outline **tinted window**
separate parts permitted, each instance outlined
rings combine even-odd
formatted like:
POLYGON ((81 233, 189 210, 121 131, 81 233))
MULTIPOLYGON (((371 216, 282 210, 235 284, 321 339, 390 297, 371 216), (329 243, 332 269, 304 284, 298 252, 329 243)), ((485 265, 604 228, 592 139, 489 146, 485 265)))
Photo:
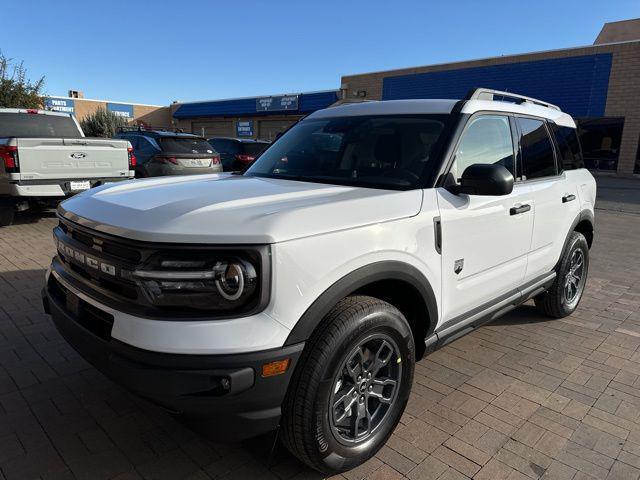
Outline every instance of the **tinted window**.
POLYGON ((166 152, 177 153, 183 153, 206 154, 214 153, 214 149, 205 139, 193 137, 160 137, 158 140, 162 150, 166 152))
POLYGON ((508 117, 495 115, 486 115, 473 118, 466 128, 457 147, 455 159, 451 172, 456 180, 460 178, 467 167, 474 164, 499 164, 505 166, 515 177, 514 166, 513 143, 508 117))
POLYGON ((551 124, 554 135, 559 148, 559 152, 562 160, 562 170, 570 170, 584 167, 580 146, 576 129, 557 125, 551 124))
POLYGON ((556 169, 552 144, 543 121, 535 119, 525 118, 518 118, 521 131, 521 145, 523 169, 526 179, 532 179, 555 175, 556 169))
POLYGON ((245 174, 323 183, 353 185, 372 188, 399 189, 415 188, 419 185, 422 176, 438 166, 438 162, 432 156, 432 152, 443 131, 448 115, 426 115, 422 116, 364 116, 327 119, 308 119, 297 123, 264 152, 245 174))
POLYGON ((236 154, 240 153, 240 142, 235 141, 230 139, 220 139, 209 139, 209 143, 213 146, 216 151, 220 153, 232 154, 236 154))
POLYGON ((82 136, 73 119, 69 116, 63 116, 40 114, 16 113, 0 113, 0 137, 16 137, 47 138, 79 138, 82 136))
POLYGON ((150 157, 158 153, 160 149, 155 144, 154 146, 155 140, 144 137, 138 137, 138 148, 137 153, 142 156, 141 160, 144 161, 150 157))
POLYGON ((263 152, 269 144, 265 143, 241 142, 242 149, 242 153, 247 155, 256 156, 263 152))

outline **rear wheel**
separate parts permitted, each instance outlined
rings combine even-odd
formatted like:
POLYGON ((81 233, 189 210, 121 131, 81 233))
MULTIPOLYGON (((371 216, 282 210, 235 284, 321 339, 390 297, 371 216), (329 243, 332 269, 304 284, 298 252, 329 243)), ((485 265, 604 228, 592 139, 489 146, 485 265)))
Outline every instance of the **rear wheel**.
POLYGON ((0 227, 4 226, 8 226, 12 224, 14 219, 15 213, 15 207, 12 203, 8 202, 0 203, 0 227))
POLYGON ((587 241, 583 234, 573 231, 570 237, 557 270, 557 275, 555 281, 548 291, 534 298, 537 309, 548 316, 555 318, 566 317, 575 311, 581 299, 586 283, 589 264, 589 249, 587 241))
POLYGON ((353 296, 340 301, 323 321, 310 340, 292 380, 284 406, 283 417, 283 442, 293 454, 313 468, 327 474, 333 474, 354 468, 373 456, 384 444, 399 421, 408 400, 414 371, 415 351, 412 333, 404 316, 393 306, 383 301, 367 296, 353 296))

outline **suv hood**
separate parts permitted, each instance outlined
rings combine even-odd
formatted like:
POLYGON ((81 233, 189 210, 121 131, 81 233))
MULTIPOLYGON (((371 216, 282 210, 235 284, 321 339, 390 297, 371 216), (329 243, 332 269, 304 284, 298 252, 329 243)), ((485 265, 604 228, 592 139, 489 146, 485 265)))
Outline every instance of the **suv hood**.
POLYGON ((59 211, 65 218, 105 233, 142 241, 187 243, 250 244, 273 243, 409 217, 419 213, 422 200, 422 190, 395 191, 222 174, 138 180, 99 187, 75 196, 61 204, 59 211))

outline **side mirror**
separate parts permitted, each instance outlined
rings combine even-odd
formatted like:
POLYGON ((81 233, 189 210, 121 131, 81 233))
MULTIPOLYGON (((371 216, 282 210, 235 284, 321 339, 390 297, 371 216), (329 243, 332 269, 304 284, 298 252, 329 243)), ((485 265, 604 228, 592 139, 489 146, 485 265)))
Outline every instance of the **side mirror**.
POLYGON ((502 165, 494 164, 473 164, 465 169, 460 180, 460 185, 455 185, 452 192, 456 194, 463 193, 470 195, 501 196, 510 194, 513 190, 514 178, 510 171, 502 165))

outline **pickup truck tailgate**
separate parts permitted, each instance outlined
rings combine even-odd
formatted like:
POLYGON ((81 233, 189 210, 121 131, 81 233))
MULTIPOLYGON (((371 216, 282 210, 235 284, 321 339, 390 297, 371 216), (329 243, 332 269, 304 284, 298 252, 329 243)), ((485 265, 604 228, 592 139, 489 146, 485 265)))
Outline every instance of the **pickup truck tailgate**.
POLYGON ((115 139, 79 138, 17 138, 18 155, 20 167, 20 180, 42 180, 75 179, 81 180, 97 178, 110 178, 125 177, 129 175, 128 141, 115 139))

